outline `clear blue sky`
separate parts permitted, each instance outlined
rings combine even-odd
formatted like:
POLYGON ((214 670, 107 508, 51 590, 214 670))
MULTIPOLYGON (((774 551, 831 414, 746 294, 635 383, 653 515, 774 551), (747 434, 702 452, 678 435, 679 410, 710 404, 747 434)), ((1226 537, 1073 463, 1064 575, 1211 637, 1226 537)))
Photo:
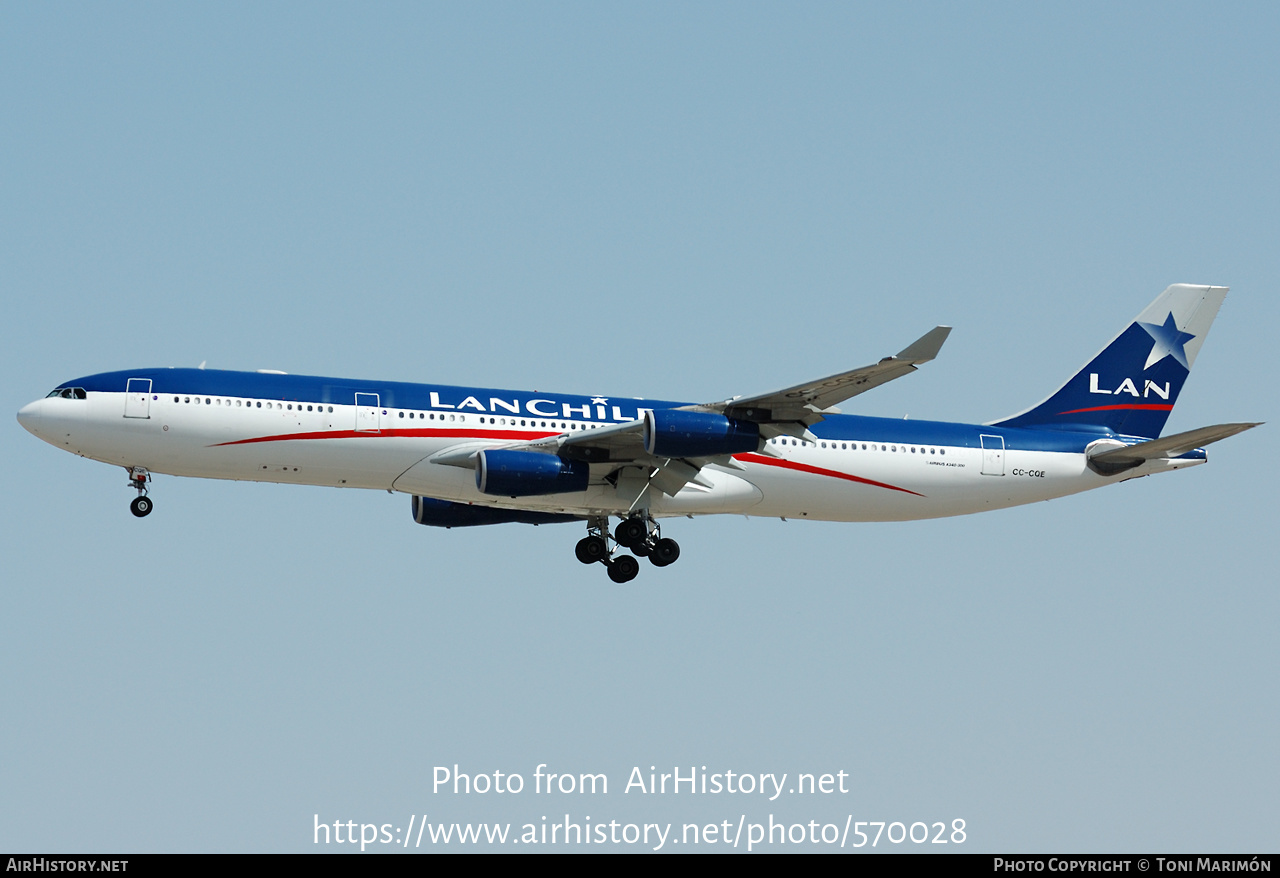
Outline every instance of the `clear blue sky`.
POLYGON ((845 525, 714 517, 670 524, 683 558, 620 588, 572 558, 578 525, 440 531, 414 525, 404 495, 156 478, 156 514, 135 521, 123 471, 56 452, 10 421, 0 440, 9 475, 0 538, 5 564, 0 665, 0 849, 58 851, 312 851, 313 818, 402 826, 409 819, 539 822, 541 817, 629 821, 966 820, 969 851, 1275 851, 1280 792, 1275 473, 1277 283, 1280 15, 1273 4, 462 4, 26 4, 0 8, 0 274, 3 392, 10 413, 72 376, 138 366, 208 366, 697 400, 761 391, 879 359, 939 322, 957 327, 940 360, 847 406, 858 413, 981 422, 1042 399, 1171 282, 1232 286, 1168 429, 1251 419, 1273 423, 1213 447, 1209 465, 1027 508, 928 523, 845 525), (809 799, 624 795, 632 766, 762 773, 849 772, 850 793, 809 799), (434 765, 474 772, 606 772, 609 795, 547 798, 432 794, 434 765))

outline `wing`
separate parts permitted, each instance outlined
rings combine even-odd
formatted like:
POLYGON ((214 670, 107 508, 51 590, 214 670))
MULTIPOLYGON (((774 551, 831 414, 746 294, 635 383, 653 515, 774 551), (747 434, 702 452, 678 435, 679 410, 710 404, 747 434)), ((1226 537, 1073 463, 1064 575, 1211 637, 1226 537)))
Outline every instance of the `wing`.
POLYGON ((937 326, 896 355, 883 358, 877 363, 772 392, 749 397, 736 397, 720 402, 684 407, 689 410, 720 413, 728 416, 762 423, 779 422, 798 422, 808 425, 821 421, 823 413, 837 414, 836 404, 894 379, 915 371, 918 365, 934 359, 951 331, 951 326, 937 326))
MULTIPOLYGON (((475 469, 479 451, 497 448, 545 453, 591 464, 593 477, 609 479, 618 490, 620 503, 634 509, 642 507, 649 487, 671 496, 690 484, 709 490, 713 484, 699 475, 701 468, 712 463, 731 469, 745 469, 730 453, 675 458, 656 456, 646 451, 646 423, 643 419, 590 430, 571 432, 529 441, 503 444, 471 443, 446 449, 430 459, 434 463, 475 469)), ((877 363, 773 392, 700 405, 682 406, 679 410, 713 414, 757 424, 763 439, 783 434, 811 438, 806 427, 822 420, 824 414, 839 413, 834 404, 911 372, 920 364, 934 359, 951 330, 939 325, 896 355, 882 359, 877 363)), ((762 443, 758 452, 771 455, 770 448, 762 443)))
POLYGON ((672 497, 691 482, 702 489, 711 489, 714 484, 699 475, 701 468, 711 462, 732 469, 745 469, 729 455, 674 459, 655 456, 646 452, 644 445, 644 420, 637 420, 592 430, 564 433, 531 441, 500 444, 474 443, 449 448, 430 458, 432 463, 475 469, 479 452, 496 448, 552 454, 568 459, 585 461, 591 465, 593 477, 613 481, 619 495, 619 503, 630 510, 645 507, 644 499, 650 487, 672 497))

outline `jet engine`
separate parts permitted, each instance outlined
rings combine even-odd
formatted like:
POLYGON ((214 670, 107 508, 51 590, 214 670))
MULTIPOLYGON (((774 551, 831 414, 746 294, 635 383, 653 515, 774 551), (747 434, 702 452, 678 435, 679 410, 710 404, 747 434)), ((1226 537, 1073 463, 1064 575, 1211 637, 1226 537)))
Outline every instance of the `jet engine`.
POLYGON ((445 528, 489 525, 513 522, 537 525, 568 522, 580 520, 578 516, 566 514, 547 513, 532 511, 499 509, 418 496, 412 496, 413 519, 420 524, 445 528))
POLYGON ((644 416, 643 439, 646 452, 654 456, 671 458, 721 455, 758 451, 760 443, 759 425, 753 422, 731 419, 719 414, 665 409, 646 411, 644 416))
POLYGON ((477 456, 476 483, 478 490, 488 495, 513 497, 544 495, 586 491, 589 479, 589 465, 584 461, 566 459, 552 454, 514 450, 493 449, 479 452, 477 456))

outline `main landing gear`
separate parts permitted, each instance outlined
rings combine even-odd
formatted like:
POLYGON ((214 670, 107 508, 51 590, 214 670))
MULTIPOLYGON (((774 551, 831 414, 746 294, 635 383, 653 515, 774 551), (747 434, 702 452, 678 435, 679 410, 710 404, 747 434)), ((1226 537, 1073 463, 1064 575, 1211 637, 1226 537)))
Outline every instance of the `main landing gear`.
POLYGON ((129 486, 137 490, 138 495, 130 504, 130 509, 133 515, 140 518, 148 515, 153 510, 153 503, 147 495, 147 483, 150 479, 150 475, 146 468, 140 467, 129 467, 129 486))
POLYGON ((588 518, 588 536, 578 542, 575 551, 577 559, 584 564, 603 563, 607 568, 610 579, 617 583, 625 583, 635 578, 639 571, 639 563, 634 556, 620 552, 619 548, 630 549, 636 556, 647 557, 654 566, 664 567, 676 562, 681 550, 675 540, 661 537, 660 527, 652 517, 646 515, 623 518, 610 536, 607 515, 588 518), (610 540, 617 545, 610 549, 610 540))

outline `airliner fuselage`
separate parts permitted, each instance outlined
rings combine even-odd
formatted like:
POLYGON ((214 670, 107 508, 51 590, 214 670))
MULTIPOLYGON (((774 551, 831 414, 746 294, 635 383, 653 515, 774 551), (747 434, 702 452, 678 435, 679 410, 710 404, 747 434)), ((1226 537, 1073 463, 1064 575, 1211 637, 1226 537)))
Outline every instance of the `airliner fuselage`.
POLYGON ((843 415, 830 405, 911 371, 934 356, 950 330, 940 326, 901 353, 870 366, 769 394, 705 404, 199 369, 142 369, 95 374, 66 383, 18 412, 21 424, 44 441, 73 453, 126 468, 138 496, 132 511, 141 517, 152 510, 146 487, 152 474, 386 490, 411 495, 419 523, 452 526, 520 521, 537 523, 584 519, 590 532, 577 548, 580 561, 603 561, 617 582, 635 576, 635 560, 617 553, 624 546, 664 567, 679 555, 674 541, 660 537, 658 518, 723 513, 850 522, 923 519, 966 514, 1056 498, 1126 479, 1204 463, 1203 445, 1252 426, 1232 423, 1156 440, 1226 289, 1178 285, 1170 288, 1062 389, 1039 406, 997 424, 977 425, 843 415), (621 518, 618 531, 609 534, 609 516, 621 518))

